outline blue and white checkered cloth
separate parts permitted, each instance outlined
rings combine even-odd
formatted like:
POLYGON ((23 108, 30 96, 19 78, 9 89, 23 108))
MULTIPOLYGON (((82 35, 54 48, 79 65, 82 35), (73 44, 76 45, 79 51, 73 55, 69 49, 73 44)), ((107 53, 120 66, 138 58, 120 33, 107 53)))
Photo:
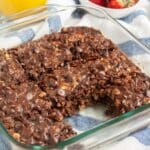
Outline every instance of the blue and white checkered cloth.
MULTIPOLYGON (((148 0, 143 0, 143 2, 138 10, 126 17, 119 19, 120 23, 127 27, 133 33, 145 44, 149 46, 150 46, 150 1, 148 0)), ((14 33, 6 43, 6 40, 2 38, 0 40, 0 48, 9 48, 30 40, 39 38, 42 32, 42 34, 47 33, 48 29, 50 34, 51 31, 57 31, 60 29, 61 25, 61 21, 59 17, 55 16, 54 18, 49 18, 45 24, 42 29, 39 30, 36 26, 32 28, 26 30, 22 32, 14 33), (38 32, 34 32, 37 31, 38 30, 38 32)), ((108 147, 103 149, 108 150, 150 150, 150 126, 133 134, 132 134, 123 140, 108 147)), ((71 124, 77 131, 82 132, 98 124, 104 120, 102 120, 98 119, 97 114, 88 113, 83 111, 79 114, 67 119, 71 124), (89 114, 91 115, 86 115, 89 114)), ((121 42, 120 46, 122 49, 126 48, 126 52, 130 54, 132 48, 132 51, 137 51, 138 47, 136 46, 135 46, 134 42, 125 40, 121 42)), ((3 136, 0 133, 0 150, 11 150, 10 146, 3 136)), ((54 2, 60 4, 73 4, 77 3, 79 4, 81 0, 54 0, 56 1, 49 0, 48 3, 50 3, 54 2)), ((83 13, 85 12, 79 11, 75 11, 74 14, 75 17, 80 17, 86 14, 83 13)), ((140 52, 139 50, 139 54, 140 56, 140 52)), ((143 52, 141 52, 142 56, 143 52)), ((98 114, 100 114, 99 111, 98 114)))

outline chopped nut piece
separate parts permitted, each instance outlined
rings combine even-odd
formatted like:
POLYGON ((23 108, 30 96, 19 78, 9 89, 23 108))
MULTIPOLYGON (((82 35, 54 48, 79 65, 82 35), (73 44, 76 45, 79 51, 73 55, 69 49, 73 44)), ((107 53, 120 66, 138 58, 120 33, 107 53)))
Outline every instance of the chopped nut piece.
POLYGON ((19 141, 20 139, 20 134, 16 133, 14 133, 13 136, 15 139, 19 141))
POLYGON ((46 93, 42 91, 39 95, 40 98, 41 96, 41 98, 46 96, 46 93))
POLYGON ((116 95, 120 95, 121 93, 119 89, 115 88, 112 90, 112 94, 116 95))

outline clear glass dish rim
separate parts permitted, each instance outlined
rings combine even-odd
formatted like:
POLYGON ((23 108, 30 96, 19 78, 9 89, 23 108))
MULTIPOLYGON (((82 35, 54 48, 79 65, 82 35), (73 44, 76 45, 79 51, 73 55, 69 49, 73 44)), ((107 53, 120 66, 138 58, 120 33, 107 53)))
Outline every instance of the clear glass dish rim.
MULTIPOLYGON (((57 143, 59 144, 45 146, 35 145, 31 145, 23 144, 17 141, 8 133, 6 128, 5 128, 1 122, 0 123, 0 129, 5 136, 12 142, 17 145, 23 148, 26 148, 35 150, 39 149, 38 150, 53 148, 63 148, 69 144, 76 142, 81 139, 93 134, 94 133, 97 131, 98 131, 103 128, 107 127, 113 124, 116 124, 123 120, 131 117, 134 116, 147 109, 150 109, 150 104, 146 104, 134 110, 128 112, 119 116, 109 120, 93 128, 82 133, 64 141, 57 143)), ((0 27, 0 31, 2 31, 6 32, 8 29, 8 32, 11 26, 12 28, 12 25, 8 25, 7 27, 7 22, 11 22, 17 19, 18 17, 20 20, 20 16, 30 17, 31 14, 31 16, 34 14, 38 13, 39 11, 46 10, 51 7, 60 7, 63 9, 53 12, 45 12, 47 13, 43 15, 43 19, 50 15, 47 14, 50 13, 57 13, 66 9, 73 8, 85 8, 89 9, 94 10, 103 14, 105 17, 106 18, 114 23, 123 30, 127 32, 127 33, 136 43, 142 47, 144 51, 150 53, 150 51, 149 47, 147 47, 142 43, 133 35, 116 20, 115 19, 111 17, 112 16, 103 10, 97 9, 89 6, 83 5, 69 5, 67 6, 55 4, 50 4, 36 8, 24 11, 10 16, 3 18, 5 19, 0 19, 0 22, 4 22, 6 23, 5 26, 0 27)), ((96 17, 101 18, 101 17, 97 15, 96 17)), ((33 20, 32 20, 33 22, 35 21, 33 20)), ((17 24, 16 22, 15 24, 17 24)))

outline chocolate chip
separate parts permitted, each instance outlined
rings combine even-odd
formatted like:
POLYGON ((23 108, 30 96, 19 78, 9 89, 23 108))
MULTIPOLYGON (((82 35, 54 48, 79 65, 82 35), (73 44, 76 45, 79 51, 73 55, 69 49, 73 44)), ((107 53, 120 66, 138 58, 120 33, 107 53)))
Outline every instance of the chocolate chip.
POLYGON ((65 75, 64 78, 66 82, 73 82, 73 80, 71 76, 69 75, 65 75))

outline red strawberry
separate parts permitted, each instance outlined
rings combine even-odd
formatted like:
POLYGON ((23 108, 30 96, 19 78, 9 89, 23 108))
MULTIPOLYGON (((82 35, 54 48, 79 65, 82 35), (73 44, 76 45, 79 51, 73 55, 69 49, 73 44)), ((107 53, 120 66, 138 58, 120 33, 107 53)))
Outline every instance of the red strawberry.
POLYGON ((106 0, 89 0, 94 3, 102 6, 106 6, 106 0))
POLYGON ((112 8, 120 8, 118 9, 123 8, 127 7, 128 3, 130 0, 109 0, 108 5, 107 3, 107 7, 112 8))

